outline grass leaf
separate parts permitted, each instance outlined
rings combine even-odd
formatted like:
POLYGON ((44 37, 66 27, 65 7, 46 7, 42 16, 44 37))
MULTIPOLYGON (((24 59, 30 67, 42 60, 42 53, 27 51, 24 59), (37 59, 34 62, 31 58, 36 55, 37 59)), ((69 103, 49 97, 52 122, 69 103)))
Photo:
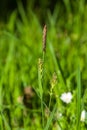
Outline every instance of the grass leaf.
POLYGON ((50 125, 52 122, 52 118, 53 120, 54 116, 57 106, 57 102, 54 107, 52 112, 51 113, 50 117, 49 117, 45 128, 44 129, 44 130, 48 130, 50 125))
POLYGON ((81 80, 80 67, 78 67, 77 74, 77 130, 80 130, 80 121, 81 107, 81 80))

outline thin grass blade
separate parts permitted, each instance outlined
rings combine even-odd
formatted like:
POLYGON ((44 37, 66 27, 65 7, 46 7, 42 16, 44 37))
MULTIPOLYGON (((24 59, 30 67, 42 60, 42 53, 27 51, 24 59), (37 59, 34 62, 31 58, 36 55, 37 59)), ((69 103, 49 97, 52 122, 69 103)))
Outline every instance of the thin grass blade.
POLYGON ((48 130, 50 125, 52 122, 52 120, 54 117, 55 112, 57 108, 57 102, 54 107, 52 112, 51 113, 50 117, 49 117, 45 128, 44 129, 44 130, 48 130))
POLYGON ((80 121, 81 107, 81 80, 80 67, 78 67, 77 72, 77 130, 80 130, 80 121))

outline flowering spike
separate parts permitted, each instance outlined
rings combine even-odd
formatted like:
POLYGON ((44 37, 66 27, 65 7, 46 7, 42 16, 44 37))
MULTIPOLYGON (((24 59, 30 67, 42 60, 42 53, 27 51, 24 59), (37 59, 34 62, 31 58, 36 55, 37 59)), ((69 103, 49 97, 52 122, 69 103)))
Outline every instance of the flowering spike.
POLYGON ((42 77, 43 66, 43 62, 42 59, 39 58, 38 62, 38 66, 39 72, 41 76, 42 79, 42 77))
POLYGON ((46 52, 46 41, 47 31, 47 27, 48 26, 44 25, 43 32, 43 51, 46 52))

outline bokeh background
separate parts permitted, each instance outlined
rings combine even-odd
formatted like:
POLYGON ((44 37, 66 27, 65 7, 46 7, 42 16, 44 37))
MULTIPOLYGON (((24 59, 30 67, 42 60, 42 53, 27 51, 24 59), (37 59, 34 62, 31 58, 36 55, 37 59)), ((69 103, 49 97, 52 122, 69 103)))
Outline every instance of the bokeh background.
POLYGON ((11 0, 4 0, 0 2, 0 130, 36 130, 42 130, 41 103, 41 93, 38 75, 38 71, 40 67, 38 63, 39 58, 43 59, 42 41, 43 33, 43 28, 46 23, 47 27, 47 41, 44 68, 43 96, 42 102, 44 107, 43 109, 44 113, 44 130, 48 130, 48 128, 54 130, 75 130, 86 130, 87 126, 87 122, 86 117, 84 122, 80 122, 80 116, 83 109, 87 110, 87 12, 87 0, 48 0, 11 0), (71 92, 73 97, 72 102, 68 104, 63 103, 60 98, 61 94, 65 92, 71 92), (55 103, 57 105, 55 108, 55 103))

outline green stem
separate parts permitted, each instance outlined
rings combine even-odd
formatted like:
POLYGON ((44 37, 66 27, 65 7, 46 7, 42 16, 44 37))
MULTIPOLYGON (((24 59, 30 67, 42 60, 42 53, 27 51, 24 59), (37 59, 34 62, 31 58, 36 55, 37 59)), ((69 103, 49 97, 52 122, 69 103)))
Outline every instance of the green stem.
POLYGON ((77 130, 80 130, 81 129, 80 125, 80 121, 81 107, 81 80, 80 67, 78 67, 77 74, 77 130))
MULTIPOLYGON (((43 92, 44 80, 44 69, 45 57, 45 52, 43 50, 43 58, 42 56, 43 62, 43 66, 42 70, 43 68, 42 73, 42 90, 43 92)), ((42 119, 43 129, 44 127, 44 116, 43 103, 43 93, 42 91, 41 100, 41 105, 42 115, 42 119)))
POLYGON ((50 96, 49 104, 49 108, 50 110, 51 102, 51 94, 50 96))

